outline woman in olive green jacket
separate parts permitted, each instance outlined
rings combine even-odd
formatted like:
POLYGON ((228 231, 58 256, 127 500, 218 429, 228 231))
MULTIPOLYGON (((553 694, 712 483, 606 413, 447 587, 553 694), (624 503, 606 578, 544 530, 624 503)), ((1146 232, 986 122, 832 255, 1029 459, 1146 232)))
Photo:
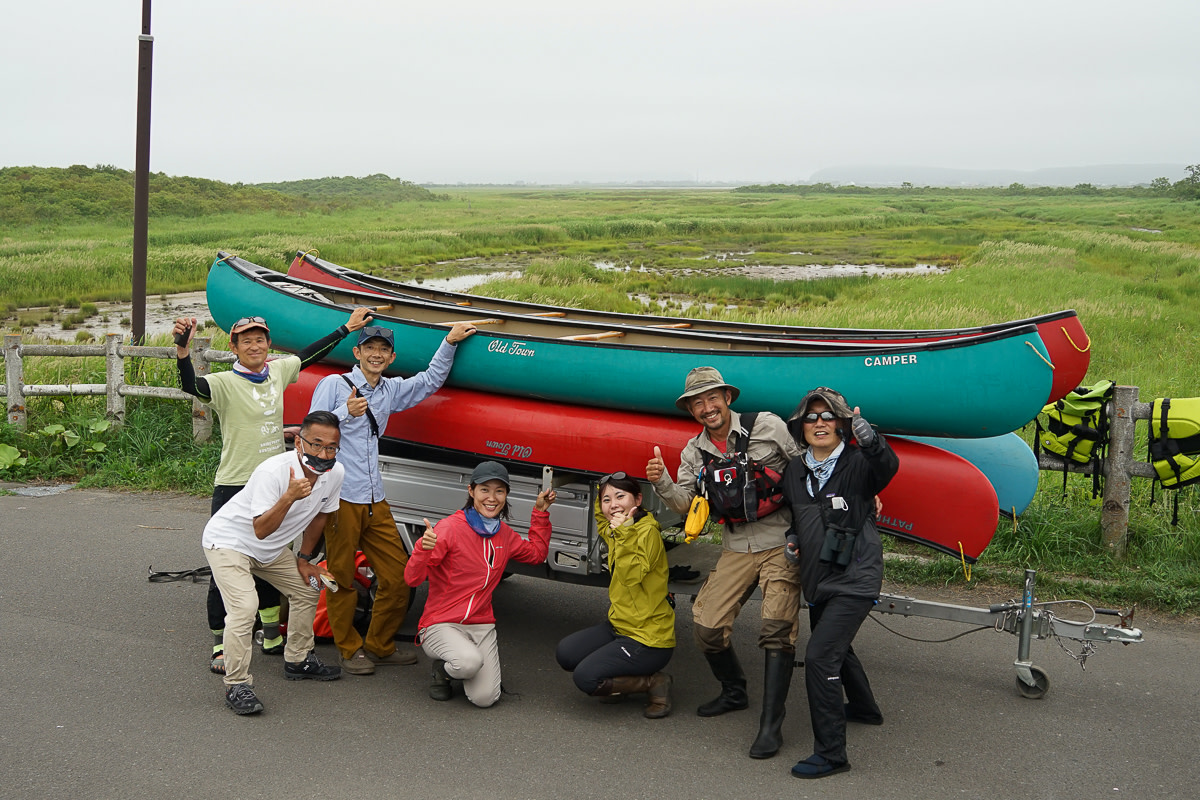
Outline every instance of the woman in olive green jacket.
POLYGON ((671 659, 675 644, 673 608, 668 597, 668 565, 658 523, 653 515, 641 508, 642 496, 638 482, 619 471, 601 479, 595 514, 598 532, 607 544, 610 576, 608 621, 564 637, 557 647, 556 660, 565 670, 572 671, 576 687, 589 695, 605 697, 642 692, 649 696, 643 715, 650 719, 669 715, 671 677, 661 671, 671 659))

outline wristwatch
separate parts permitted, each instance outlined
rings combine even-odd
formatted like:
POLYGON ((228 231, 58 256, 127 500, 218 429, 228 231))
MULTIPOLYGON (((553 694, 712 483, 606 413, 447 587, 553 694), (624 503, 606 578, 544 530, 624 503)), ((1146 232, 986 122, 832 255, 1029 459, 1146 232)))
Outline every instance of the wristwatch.
POLYGON ((314 553, 297 553, 297 558, 302 559, 310 563, 312 563, 316 559, 317 555, 314 551, 314 553))

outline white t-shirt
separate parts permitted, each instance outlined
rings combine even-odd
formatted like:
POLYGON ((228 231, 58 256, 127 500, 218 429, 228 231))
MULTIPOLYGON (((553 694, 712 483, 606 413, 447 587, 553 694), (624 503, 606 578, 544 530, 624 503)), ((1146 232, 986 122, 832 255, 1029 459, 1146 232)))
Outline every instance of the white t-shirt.
POLYGON ((289 451, 271 457, 255 468, 244 488, 224 505, 206 524, 202 539, 204 549, 227 548, 243 553, 263 563, 274 561, 288 544, 298 537, 319 513, 336 511, 339 506, 339 497, 345 470, 340 463, 316 479, 310 495, 293 503, 278 529, 263 539, 257 539, 253 529, 254 519, 271 509, 286 492, 291 479, 304 476, 297 452, 289 451))

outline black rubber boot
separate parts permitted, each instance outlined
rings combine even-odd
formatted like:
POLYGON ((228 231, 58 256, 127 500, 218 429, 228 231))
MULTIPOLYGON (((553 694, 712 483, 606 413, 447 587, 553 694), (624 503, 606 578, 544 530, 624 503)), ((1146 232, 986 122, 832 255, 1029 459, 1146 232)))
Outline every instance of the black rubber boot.
POLYGON ((748 705, 748 698, 746 690, 746 678, 734 651, 730 648, 716 653, 704 653, 714 676, 720 681, 722 689, 720 695, 711 701, 700 706, 697 710, 697 714, 702 717, 716 716, 732 711, 746 709, 748 705))
POLYGON ((794 665, 794 651, 776 649, 764 651, 764 690, 759 732, 749 751, 750 758, 763 759, 773 757, 779 750, 782 744, 781 728, 786 713, 785 705, 791 682, 794 665))

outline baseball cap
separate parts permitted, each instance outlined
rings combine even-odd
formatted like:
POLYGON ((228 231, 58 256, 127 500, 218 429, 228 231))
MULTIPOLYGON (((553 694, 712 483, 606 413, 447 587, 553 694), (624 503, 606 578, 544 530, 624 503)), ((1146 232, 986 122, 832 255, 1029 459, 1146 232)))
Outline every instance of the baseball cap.
POLYGON ((382 338, 394 351, 394 336, 393 331, 389 328, 381 326, 370 325, 365 327, 360 331, 356 346, 360 345, 373 338, 382 338))
POLYGON ((476 466, 470 478, 470 484, 475 485, 485 483, 490 480, 501 480, 506 486, 510 486, 510 482, 508 473, 504 466, 494 461, 485 461, 476 466))
POLYGON ((260 316, 250 316, 241 318, 235 322, 229 331, 230 335, 238 334, 247 330, 255 328, 260 328, 268 333, 269 336, 270 331, 265 319, 260 316))

